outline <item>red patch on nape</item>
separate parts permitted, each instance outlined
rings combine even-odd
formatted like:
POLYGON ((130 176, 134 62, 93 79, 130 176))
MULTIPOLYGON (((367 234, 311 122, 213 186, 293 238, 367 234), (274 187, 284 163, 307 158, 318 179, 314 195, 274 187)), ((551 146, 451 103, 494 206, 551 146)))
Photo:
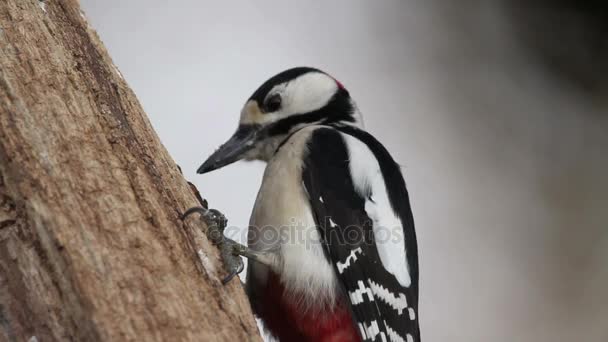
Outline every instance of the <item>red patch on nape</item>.
POLYGON ((264 323, 266 328, 280 341, 299 342, 317 341, 322 342, 356 342, 361 341, 347 304, 343 301, 333 307, 316 307, 303 312, 300 305, 295 301, 285 294, 285 288, 276 274, 269 272, 266 288, 263 296, 258 314, 264 323))
POLYGON ((336 83, 339 89, 345 89, 344 85, 341 82, 334 78, 334 80, 336 83))

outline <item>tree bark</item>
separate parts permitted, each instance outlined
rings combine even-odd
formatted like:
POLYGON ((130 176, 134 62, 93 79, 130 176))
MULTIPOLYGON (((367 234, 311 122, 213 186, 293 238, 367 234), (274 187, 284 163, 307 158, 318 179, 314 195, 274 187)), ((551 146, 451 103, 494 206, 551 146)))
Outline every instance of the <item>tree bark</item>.
POLYGON ((77 0, 1 0, 0 5, 0 340, 16 341, 95 340, 179 341, 190 340, 204 341, 221 340, 232 341, 261 340, 247 301, 238 280, 222 287, 220 280, 225 275, 216 248, 207 241, 202 232, 204 225, 196 220, 180 221, 180 213, 198 202, 174 162, 160 142, 141 107, 81 11, 77 0))

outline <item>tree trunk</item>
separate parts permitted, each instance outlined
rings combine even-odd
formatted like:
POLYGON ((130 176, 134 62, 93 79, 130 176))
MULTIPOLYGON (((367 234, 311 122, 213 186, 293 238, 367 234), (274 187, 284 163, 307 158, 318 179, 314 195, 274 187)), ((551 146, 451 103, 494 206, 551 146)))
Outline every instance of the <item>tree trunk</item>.
POLYGON ((0 0, 0 340, 16 341, 95 340, 179 341, 186 340, 206 341, 215 340, 239 341, 260 339, 250 308, 238 280, 222 287, 220 280, 225 274, 216 249, 206 239, 197 220, 180 221, 180 213, 198 203, 187 183, 154 132, 141 107, 79 8, 78 0, 0 0))

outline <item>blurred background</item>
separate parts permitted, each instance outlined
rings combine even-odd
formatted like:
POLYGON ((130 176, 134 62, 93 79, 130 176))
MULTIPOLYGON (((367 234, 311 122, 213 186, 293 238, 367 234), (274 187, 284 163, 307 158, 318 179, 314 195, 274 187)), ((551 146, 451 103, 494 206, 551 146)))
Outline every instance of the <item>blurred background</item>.
POLYGON ((194 182, 212 207, 223 210, 243 238, 263 170, 263 164, 242 162, 204 176, 194 174, 199 164, 235 130, 241 107, 258 85, 282 69, 303 65, 319 67, 333 75, 348 88, 363 113, 367 129, 380 139, 403 167, 410 193, 419 237, 421 273, 421 328, 424 341, 577 341, 608 342, 608 6, 599 1, 486 0, 482 1, 413 0, 409 1, 241 1, 81 0, 84 11, 108 48, 118 68, 135 91, 162 140, 188 179, 194 182))

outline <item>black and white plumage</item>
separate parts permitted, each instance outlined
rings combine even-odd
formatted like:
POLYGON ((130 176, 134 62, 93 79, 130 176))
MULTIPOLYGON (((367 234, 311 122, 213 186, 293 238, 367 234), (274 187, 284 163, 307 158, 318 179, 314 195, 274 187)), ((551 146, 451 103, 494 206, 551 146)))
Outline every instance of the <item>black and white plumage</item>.
POLYGON ((416 238, 408 194, 400 168, 380 142, 362 128, 360 113, 346 90, 337 80, 314 68, 294 68, 274 76, 257 89, 244 106, 238 131, 200 167, 199 172, 204 173, 241 159, 260 159, 268 163, 250 220, 248 248, 253 252, 263 256, 266 262, 249 262, 246 288, 254 310, 276 337, 293 340, 331 340, 341 335, 343 341, 361 339, 367 341, 420 341, 418 322, 418 266, 416 238))
POLYGON ((372 340, 384 334, 387 340, 419 341, 417 316, 418 296, 418 272, 417 249, 412 215, 409 204, 408 195, 399 167, 381 144, 368 133, 352 126, 335 126, 315 130, 308 143, 309 151, 303 172, 303 178, 315 217, 320 229, 328 258, 335 266, 336 274, 349 297, 354 316, 363 337, 372 340))

